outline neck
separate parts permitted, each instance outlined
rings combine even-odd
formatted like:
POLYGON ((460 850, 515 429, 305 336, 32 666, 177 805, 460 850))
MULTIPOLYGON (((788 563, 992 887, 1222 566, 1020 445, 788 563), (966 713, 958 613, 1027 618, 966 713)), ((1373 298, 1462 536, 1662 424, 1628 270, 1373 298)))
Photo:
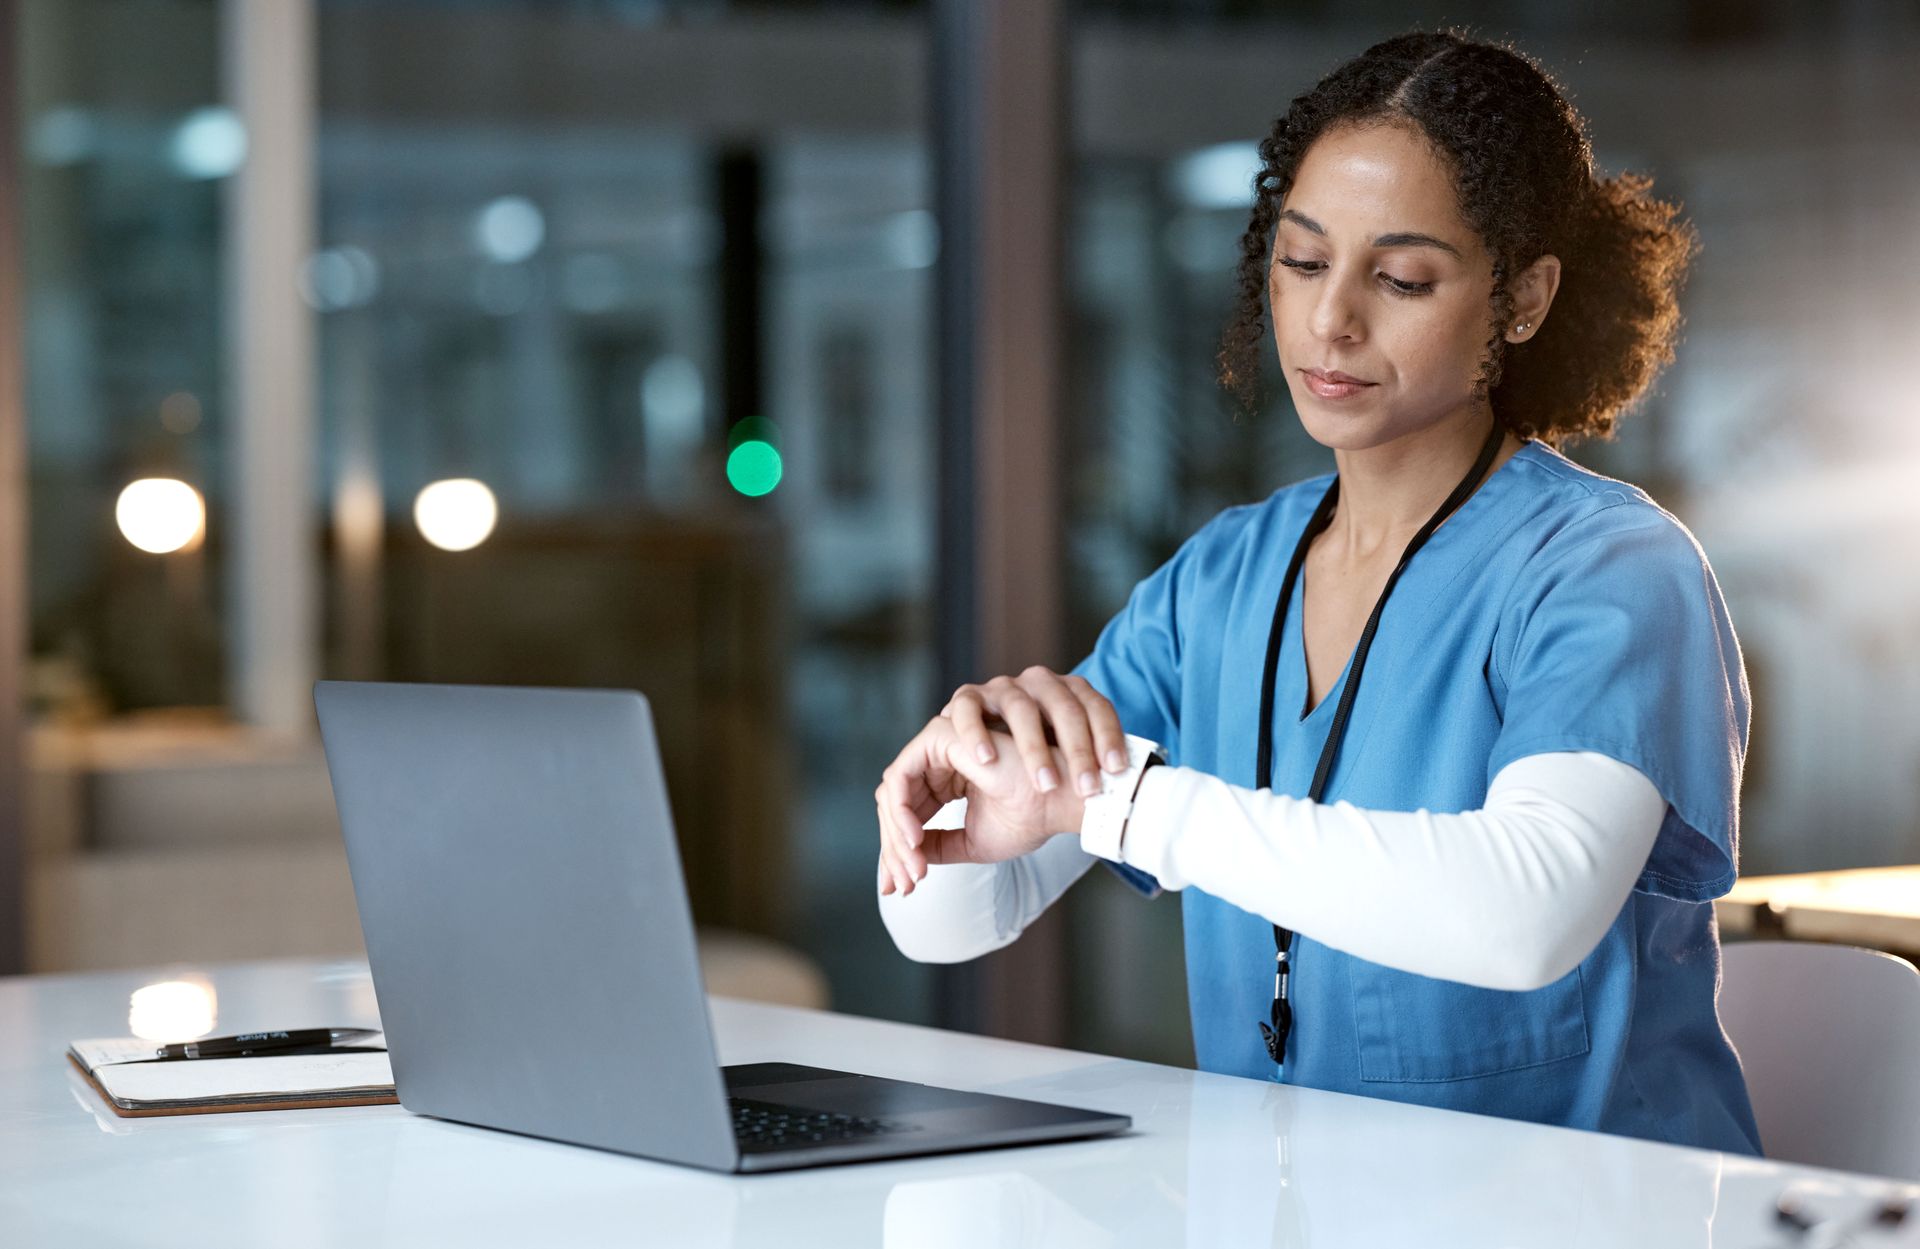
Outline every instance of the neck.
MULTIPOLYGON (((1486 439, 1492 417, 1486 407, 1474 407, 1459 415, 1376 447, 1335 451, 1340 484, 1339 500, 1328 534, 1347 558, 1361 560, 1397 554, 1455 488, 1474 463, 1486 439)), ((1522 445, 1511 433, 1504 436, 1486 478, 1522 445)))

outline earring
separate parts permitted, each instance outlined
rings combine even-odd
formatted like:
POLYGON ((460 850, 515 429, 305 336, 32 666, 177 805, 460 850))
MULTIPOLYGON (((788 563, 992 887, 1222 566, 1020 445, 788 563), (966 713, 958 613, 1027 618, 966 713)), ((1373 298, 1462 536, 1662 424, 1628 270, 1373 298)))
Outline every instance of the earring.
POLYGON ((1517 332, 1524 333, 1531 329, 1531 323, 1522 321, 1515 328, 1517 332))

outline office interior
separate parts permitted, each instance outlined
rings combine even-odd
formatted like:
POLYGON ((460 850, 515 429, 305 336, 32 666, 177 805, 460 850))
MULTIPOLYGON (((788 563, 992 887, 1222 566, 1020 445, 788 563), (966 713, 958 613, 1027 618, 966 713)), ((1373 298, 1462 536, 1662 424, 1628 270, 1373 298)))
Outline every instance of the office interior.
POLYGON ((696 922, 736 994, 1190 1066, 1177 899, 1148 903, 1096 872, 1015 948, 963 967, 924 967, 897 954, 875 912, 873 788, 884 765, 961 681, 1079 659, 1133 585, 1215 512, 1331 466, 1279 394, 1243 415, 1213 379, 1257 138, 1285 104, 1341 58, 1407 26, 1460 22, 1538 54, 1592 121, 1604 168, 1645 170, 1685 205, 1702 238, 1679 358, 1617 439, 1573 447, 1575 460, 1643 485, 1698 536, 1730 601, 1756 706, 1742 802, 1742 874, 1757 877, 1920 863, 1920 389, 1920 290, 1911 279, 1920 191, 1919 13, 1910 4, 1632 0, 1608 5, 1214 0, 18 0, 1 6, 14 67, 6 384, 1 740, 10 781, 0 844, 0 972, 54 973, 288 956, 360 956, 360 935, 308 691, 315 678, 640 688, 655 707, 696 922))

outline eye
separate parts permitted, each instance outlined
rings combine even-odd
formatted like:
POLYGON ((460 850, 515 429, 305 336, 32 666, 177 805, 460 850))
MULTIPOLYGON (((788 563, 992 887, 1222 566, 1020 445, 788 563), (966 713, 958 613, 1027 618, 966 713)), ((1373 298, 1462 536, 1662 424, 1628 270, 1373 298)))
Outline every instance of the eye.
MULTIPOLYGON (((1390 293, 1400 296, 1419 296, 1431 293, 1435 283, 1405 281, 1383 272, 1378 275, 1382 283, 1390 293)), ((1326 268, 1326 262, 1315 260, 1305 260, 1283 255, 1277 258, 1277 265, 1294 271, 1304 277, 1316 276, 1326 268)))

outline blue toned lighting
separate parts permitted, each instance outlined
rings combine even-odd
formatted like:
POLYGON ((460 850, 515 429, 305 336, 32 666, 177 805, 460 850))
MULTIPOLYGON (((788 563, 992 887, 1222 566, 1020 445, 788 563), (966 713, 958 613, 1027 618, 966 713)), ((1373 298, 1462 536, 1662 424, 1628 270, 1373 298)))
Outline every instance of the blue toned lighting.
POLYGON ((646 369, 641 382, 641 400, 643 413, 649 427, 678 436, 698 436, 705 405, 704 384, 698 367, 686 356, 665 354, 646 369))
POLYGON ((52 167, 63 167, 79 163, 94 155, 98 137, 95 123, 88 112, 76 106, 60 106, 51 108, 35 117, 30 126, 27 145, 30 155, 40 164, 52 167))
POLYGON ((1175 162, 1172 172, 1175 190, 1188 205, 1198 208, 1224 209, 1249 207, 1252 203, 1253 178, 1260 167, 1257 145, 1252 142, 1231 142, 1203 148, 1175 162))
POLYGON ((562 298, 568 308, 577 312, 592 314, 608 312, 619 306, 627 296, 625 270, 618 258, 602 253, 588 252, 569 257, 563 266, 561 282, 562 298))
POLYGON ((318 311, 331 312, 353 308, 369 302, 378 292, 380 278, 378 262, 363 248, 349 245, 319 251, 310 256, 299 278, 298 287, 303 300, 318 311))
POLYGON ((933 213, 923 208, 897 213, 889 220, 885 229, 886 244, 889 255, 897 267, 909 269, 929 268, 937 259, 940 243, 938 222, 933 213))
POLYGON ((476 247, 490 259, 505 264, 515 263, 528 259, 539 250, 545 240, 546 228, 543 212, 525 196, 509 195, 492 200, 479 211, 474 221, 473 234, 476 247))
POLYGON ((196 110, 187 116, 174 133, 170 154, 175 169, 186 178, 202 180, 227 177, 240 168, 247 154, 248 138, 244 125, 234 111, 224 107, 212 106, 196 110))

